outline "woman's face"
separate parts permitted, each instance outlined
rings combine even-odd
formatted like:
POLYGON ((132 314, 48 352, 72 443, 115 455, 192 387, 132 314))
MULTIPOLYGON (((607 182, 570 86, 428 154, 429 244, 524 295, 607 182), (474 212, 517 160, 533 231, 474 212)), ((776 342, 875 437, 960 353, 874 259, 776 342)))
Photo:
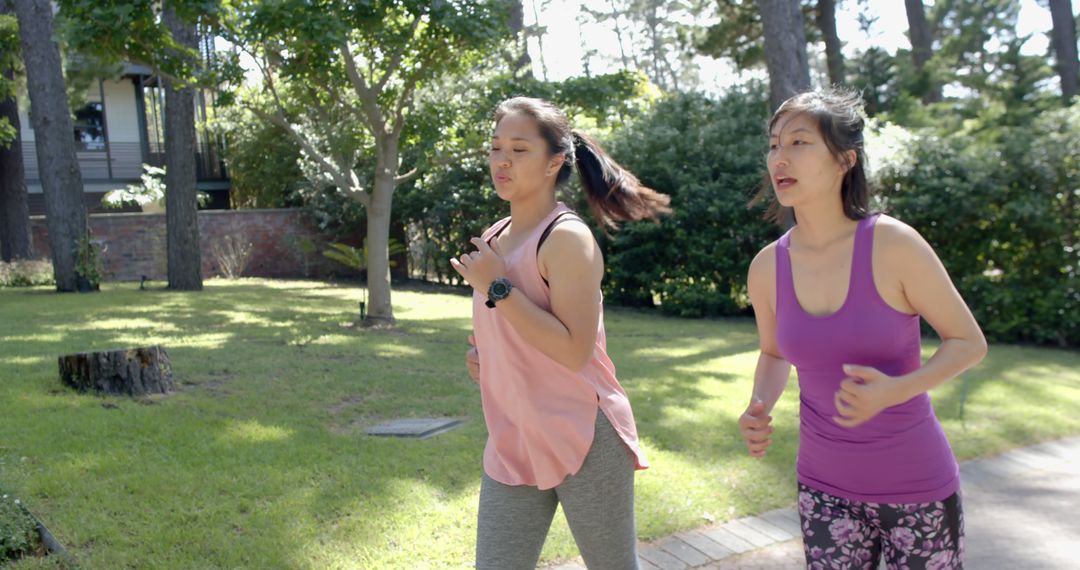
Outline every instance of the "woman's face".
POLYGON ((520 113, 511 113, 504 116, 497 124, 491 140, 489 155, 489 164, 491 175, 497 194, 504 200, 510 201, 530 196, 535 192, 546 191, 554 187, 556 176, 564 160, 562 155, 552 156, 535 120, 530 116, 520 113))
POLYGON ((767 158, 767 165, 774 192, 780 204, 786 207, 794 207, 822 200, 839 200, 842 181, 847 168, 836 159, 826 144, 813 118, 805 113, 785 113, 775 122, 769 135, 770 148, 767 158))

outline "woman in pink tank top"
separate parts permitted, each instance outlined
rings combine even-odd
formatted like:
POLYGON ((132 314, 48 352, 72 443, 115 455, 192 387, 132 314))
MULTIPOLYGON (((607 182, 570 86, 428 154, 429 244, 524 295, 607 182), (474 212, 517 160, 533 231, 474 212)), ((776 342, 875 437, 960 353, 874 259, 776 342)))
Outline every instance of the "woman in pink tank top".
POLYGON ((782 104, 769 123, 768 179, 758 197, 774 195, 769 214, 775 222, 792 218, 796 224, 780 239, 764 248, 751 263, 747 282, 760 337, 760 351, 750 403, 738 422, 751 455, 761 457, 771 443, 770 412, 786 387, 792 364, 797 370, 800 393, 800 425, 797 470, 806 567, 876 569, 883 555, 888 568, 962 568, 963 525, 957 464, 927 393, 979 362, 988 350, 981 331, 932 248, 914 229, 893 218, 870 212, 859 95, 831 89, 800 94, 782 104), (926 320, 942 338, 941 346, 924 365, 920 356, 920 317, 926 320))
POLYGON ((621 168, 587 135, 571 128, 565 114, 543 100, 520 97, 506 100, 497 107, 488 163, 497 195, 510 203, 511 216, 497 222, 472 242, 477 249, 450 262, 474 289, 473 309, 474 345, 466 360, 479 385, 489 437, 484 452, 477 535, 476 567, 497 570, 534 568, 556 508, 560 503, 588 568, 622 570, 638 568, 633 513, 633 474, 648 465, 639 446, 631 407, 607 354, 600 285, 604 270, 600 250, 588 227, 566 206, 556 201, 556 189, 566 183, 575 165, 595 219, 611 227, 624 220, 654 219, 668 210, 668 197, 642 186, 633 175, 621 168))

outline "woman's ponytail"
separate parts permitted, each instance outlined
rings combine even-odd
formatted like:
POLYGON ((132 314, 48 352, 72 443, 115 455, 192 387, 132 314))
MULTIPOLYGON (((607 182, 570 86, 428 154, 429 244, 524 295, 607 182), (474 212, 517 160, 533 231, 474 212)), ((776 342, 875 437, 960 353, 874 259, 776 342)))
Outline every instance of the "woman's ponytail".
POLYGON ((659 215, 670 213, 670 198, 643 185, 635 176, 613 160, 595 140, 575 128, 572 132, 574 158, 581 183, 596 221, 606 227, 617 227, 619 222, 646 219, 657 220, 659 215))

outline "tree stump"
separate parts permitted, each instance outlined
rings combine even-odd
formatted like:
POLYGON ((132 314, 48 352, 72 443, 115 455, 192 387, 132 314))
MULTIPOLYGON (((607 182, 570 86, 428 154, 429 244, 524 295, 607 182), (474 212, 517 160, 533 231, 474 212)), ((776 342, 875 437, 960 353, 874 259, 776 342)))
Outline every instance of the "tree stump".
POLYGON ((92 352, 63 355, 59 357, 60 382, 82 392, 89 391, 134 396, 169 393, 175 389, 170 361, 164 348, 159 346, 151 346, 99 352, 92 352))

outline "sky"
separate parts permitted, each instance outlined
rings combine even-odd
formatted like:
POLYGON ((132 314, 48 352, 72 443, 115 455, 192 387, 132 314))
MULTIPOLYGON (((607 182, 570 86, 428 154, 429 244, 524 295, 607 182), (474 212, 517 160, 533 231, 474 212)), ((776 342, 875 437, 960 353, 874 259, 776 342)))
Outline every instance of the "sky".
MULTIPOLYGON (((599 9, 606 9, 607 0, 552 0, 539 16, 540 23, 547 28, 544 44, 543 56, 548 79, 557 80, 583 74, 581 60, 583 49, 596 49, 599 55, 591 60, 590 67, 594 74, 618 69, 614 63, 618 53, 618 43, 612 28, 596 25, 579 27, 575 19, 581 3, 599 9)), ((847 57, 875 44, 893 53, 899 48, 910 49, 910 44, 906 36, 907 21, 904 3, 898 0, 869 0, 867 4, 879 17, 867 34, 862 32, 857 24, 858 4, 855 0, 845 0, 837 9, 838 34, 845 43, 843 50, 847 57)), ((1021 51, 1028 54, 1047 54, 1049 40, 1044 33, 1051 29, 1051 18, 1048 9, 1039 6, 1036 0, 1020 0, 1020 10, 1017 29, 1019 35, 1033 34, 1021 51)), ((740 73, 732 69, 729 63, 702 56, 697 60, 701 67, 702 87, 707 91, 717 91, 753 76, 764 77, 764 71, 740 73)), ((534 70, 539 71, 540 48, 535 38, 530 41, 530 54, 534 63, 534 70)), ((535 21, 532 5, 542 0, 525 0, 525 25, 532 25, 535 21)))

